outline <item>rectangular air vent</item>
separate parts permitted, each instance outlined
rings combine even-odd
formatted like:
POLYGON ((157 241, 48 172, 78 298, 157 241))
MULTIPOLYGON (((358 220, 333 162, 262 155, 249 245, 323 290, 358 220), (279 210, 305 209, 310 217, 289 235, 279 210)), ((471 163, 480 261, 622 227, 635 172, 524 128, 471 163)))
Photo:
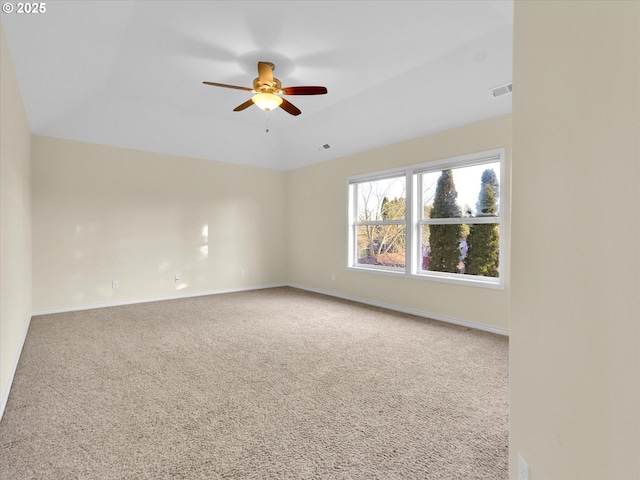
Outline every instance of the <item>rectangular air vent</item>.
POLYGON ((492 95, 495 97, 497 97, 511 93, 512 93, 512 82, 499 86, 495 87, 491 89, 492 95))

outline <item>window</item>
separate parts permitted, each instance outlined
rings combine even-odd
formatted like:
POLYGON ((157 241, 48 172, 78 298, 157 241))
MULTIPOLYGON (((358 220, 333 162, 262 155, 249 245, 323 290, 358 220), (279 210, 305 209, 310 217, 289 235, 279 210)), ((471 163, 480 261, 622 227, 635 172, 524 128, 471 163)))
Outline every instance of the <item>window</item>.
POLYGON ((501 227, 502 221, 500 189, 504 162, 504 150, 497 150, 408 167, 404 169, 349 178, 349 245, 348 266, 353 269, 460 283, 502 287, 501 268, 501 227))
POLYGON ((391 269, 404 269, 406 264, 406 177, 404 175, 356 183, 353 187, 356 211, 355 232, 356 251, 355 264, 360 265, 366 265, 391 269))

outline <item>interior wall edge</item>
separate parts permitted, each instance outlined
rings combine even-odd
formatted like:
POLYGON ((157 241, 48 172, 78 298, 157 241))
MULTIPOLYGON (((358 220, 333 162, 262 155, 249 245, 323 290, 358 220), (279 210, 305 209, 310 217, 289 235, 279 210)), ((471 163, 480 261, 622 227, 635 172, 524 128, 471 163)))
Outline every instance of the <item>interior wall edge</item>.
POLYGON ((15 375, 26 339, 29 329, 31 320, 34 315, 30 315, 26 321, 24 330, 19 343, 18 348, 5 385, 0 396, 0 421, 2 420, 6 407, 15 375))

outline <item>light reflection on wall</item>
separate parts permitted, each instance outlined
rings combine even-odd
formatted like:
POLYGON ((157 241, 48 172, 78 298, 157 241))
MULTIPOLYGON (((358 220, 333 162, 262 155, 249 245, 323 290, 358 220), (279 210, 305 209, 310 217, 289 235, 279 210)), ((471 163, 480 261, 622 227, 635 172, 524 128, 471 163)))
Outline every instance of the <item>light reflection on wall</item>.
POLYGON ((208 258, 209 253, 208 240, 209 233, 208 224, 205 224, 202 229, 202 241, 203 245, 199 246, 199 250, 201 254, 201 259, 205 259, 208 258))
POLYGON ((165 261, 162 261, 158 266, 158 273, 164 273, 168 271, 170 267, 171 266, 169 262, 165 261))
MULTIPOLYGON (((79 262, 83 260, 85 256, 85 252, 81 249, 78 249, 74 250, 73 255, 75 262, 79 262)), ((82 228, 80 224, 76 224, 75 232, 76 236, 77 237, 81 235, 82 234, 84 229, 82 228)), ((76 242, 80 241, 76 238, 76 242)))

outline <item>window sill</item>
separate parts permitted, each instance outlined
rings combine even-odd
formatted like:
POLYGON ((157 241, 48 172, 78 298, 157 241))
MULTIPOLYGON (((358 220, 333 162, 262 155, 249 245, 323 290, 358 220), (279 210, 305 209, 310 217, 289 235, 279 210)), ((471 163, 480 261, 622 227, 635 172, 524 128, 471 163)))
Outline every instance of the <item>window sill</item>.
POLYGON ((399 278, 405 278, 415 280, 423 280, 444 283, 501 290, 504 290, 504 283, 502 279, 474 276, 466 276, 459 274, 451 274, 440 272, 419 273, 415 274, 411 273, 407 273, 404 269, 397 269, 386 267, 377 267, 369 266, 365 267, 357 266, 348 266, 346 270, 362 273, 368 273, 376 275, 384 275, 399 278))

